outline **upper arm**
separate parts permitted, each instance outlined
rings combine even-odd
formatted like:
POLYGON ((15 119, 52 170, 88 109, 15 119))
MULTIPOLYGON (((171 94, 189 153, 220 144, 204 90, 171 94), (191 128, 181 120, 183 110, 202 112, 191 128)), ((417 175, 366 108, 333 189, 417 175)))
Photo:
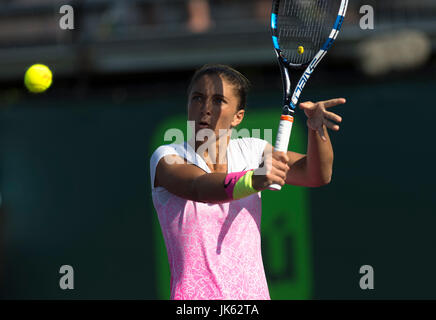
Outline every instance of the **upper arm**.
POLYGON ((193 184, 194 180, 200 176, 207 173, 204 170, 192 164, 188 164, 186 160, 177 155, 166 155, 160 159, 156 167, 156 172, 154 184, 155 187, 163 187, 172 193, 183 198, 192 199, 196 198, 195 191, 193 184))
POLYGON ((184 199, 200 202, 215 203, 220 203, 229 201, 227 194, 224 188, 224 181, 227 173, 207 173, 202 169, 192 164, 187 163, 186 160, 176 155, 167 155, 161 159, 158 163, 156 170, 155 187, 160 186, 165 188, 171 193, 184 199))
POLYGON ((288 151, 287 154, 289 159, 288 164, 290 168, 287 174, 286 179, 286 184, 292 185, 299 186, 311 187, 312 185, 309 179, 307 168, 307 157, 305 154, 295 153, 297 152, 288 151))

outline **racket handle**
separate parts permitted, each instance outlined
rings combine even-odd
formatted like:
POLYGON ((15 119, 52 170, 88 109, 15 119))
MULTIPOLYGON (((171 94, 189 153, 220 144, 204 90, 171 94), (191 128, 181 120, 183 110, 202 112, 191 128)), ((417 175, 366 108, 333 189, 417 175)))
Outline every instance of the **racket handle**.
POLYGON ((268 189, 270 190, 277 191, 281 190, 281 186, 278 184, 273 184, 269 186, 268 189))
POLYGON ((287 152, 291 133, 294 118, 292 116, 288 115, 282 115, 281 118, 279 125, 275 146, 275 150, 283 152, 287 152))
MULTIPOLYGON (((276 151, 287 152, 291 133, 292 129, 293 121, 294 120, 293 116, 287 115, 282 115, 281 118, 276 139, 275 148, 276 151)), ((281 186, 278 184, 273 184, 268 187, 268 189, 273 190, 281 190, 281 186)))

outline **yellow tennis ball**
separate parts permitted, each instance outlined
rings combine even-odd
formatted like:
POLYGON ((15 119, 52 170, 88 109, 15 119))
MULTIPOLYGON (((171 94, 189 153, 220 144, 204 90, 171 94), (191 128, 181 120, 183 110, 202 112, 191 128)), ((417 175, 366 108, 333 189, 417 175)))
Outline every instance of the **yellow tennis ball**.
POLYGON ((304 47, 303 46, 299 46, 297 50, 300 55, 304 53, 304 47))
POLYGON ((25 85, 30 92, 35 93, 39 93, 43 92, 48 89, 51 85, 53 76, 51 70, 47 66, 40 64, 35 64, 28 69, 25 74, 24 81, 25 85))

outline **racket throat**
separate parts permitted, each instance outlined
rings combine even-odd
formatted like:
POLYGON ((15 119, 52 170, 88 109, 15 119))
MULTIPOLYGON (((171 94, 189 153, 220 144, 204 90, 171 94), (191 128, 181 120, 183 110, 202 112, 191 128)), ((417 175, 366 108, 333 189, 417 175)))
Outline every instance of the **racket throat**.
POLYGON ((291 83, 290 76, 288 68, 284 67, 283 64, 280 64, 280 68, 282 80, 284 96, 284 105, 287 106, 291 106, 292 102, 290 98, 292 94, 291 83))
POLYGON ((284 105, 282 111, 282 115, 287 115, 294 116, 296 107, 292 102, 292 101, 289 97, 285 97, 284 101, 284 105))

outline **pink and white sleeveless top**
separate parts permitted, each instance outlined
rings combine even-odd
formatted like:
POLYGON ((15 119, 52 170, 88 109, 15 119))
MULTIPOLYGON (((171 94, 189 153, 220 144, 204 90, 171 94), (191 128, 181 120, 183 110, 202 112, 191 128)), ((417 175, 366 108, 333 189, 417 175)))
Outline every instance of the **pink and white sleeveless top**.
MULTIPOLYGON (((166 155, 176 154, 210 174, 210 170, 203 159, 186 143, 161 146, 153 154, 150 162, 153 201, 159 220, 166 245, 171 274, 171 299, 206 300, 255 300, 270 299, 261 254, 261 200, 260 193, 241 199, 222 204, 210 204, 191 201, 175 196, 162 187, 154 188, 155 170, 160 159, 166 155)), ((236 172, 258 168, 262 160, 262 155, 267 142, 256 138, 231 139, 227 150, 228 172, 236 172)))

